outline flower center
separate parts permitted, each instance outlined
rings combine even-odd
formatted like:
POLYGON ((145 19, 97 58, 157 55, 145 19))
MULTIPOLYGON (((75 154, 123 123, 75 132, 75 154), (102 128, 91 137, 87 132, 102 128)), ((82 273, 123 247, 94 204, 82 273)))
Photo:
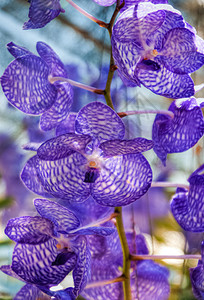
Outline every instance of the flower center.
POLYGON ((91 160, 91 162, 90 160, 88 166, 91 168, 97 168, 97 163, 96 162, 91 160))
POLYGON ((158 55, 158 51, 155 49, 151 50, 149 50, 145 52, 144 59, 145 60, 150 60, 158 55))

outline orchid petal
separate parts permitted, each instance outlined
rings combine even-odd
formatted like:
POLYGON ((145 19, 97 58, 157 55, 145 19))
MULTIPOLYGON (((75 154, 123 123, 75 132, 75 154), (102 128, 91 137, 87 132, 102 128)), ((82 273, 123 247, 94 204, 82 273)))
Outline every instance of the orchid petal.
POLYGON ((76 119, 75 127, 76 133, 81 134, 86 134, 90 135, 94 139, 95 139, 100 143, 101 143, 107 140, 118 139, 123 139, 125 131, 124 125, 122 121, 118 115, 108 106, 100 102, 92 102, 83 107, 79 112, 76 119))

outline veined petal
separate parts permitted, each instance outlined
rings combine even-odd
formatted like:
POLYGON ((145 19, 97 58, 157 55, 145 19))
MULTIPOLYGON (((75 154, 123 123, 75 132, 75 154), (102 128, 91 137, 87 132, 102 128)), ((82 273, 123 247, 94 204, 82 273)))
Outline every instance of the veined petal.
POLYGON ((170 287, 168 282, 168 278, 169 274, 168 269, 155 263, 151 261, 146 260, 141 262, 137 265, 137 269, 131 275, 131 290, 132 298, 135 299, 138 297, 142 300, 150 299, 153 300, 168 300, 170 292, 170 287))
POLYGON ((163 64, 168 70, 177 74, 186 74, 191 73, 195 71, 201 67, 204 63, 204 54, 198 52, 195 43, 195 36, 192 32, 185 28, 175 28, 167 32, 163 39, 163 47, 158 57, 161 64, 163 64))
POLYGON ((65 134, 49 140, 42 144, 38 149, 37 154, 40 160, 53 161, 68 157, 68 156, 72 154, 76 151, 81 152, 83 152, 87 144, 91 141, 91 137, 87 135, 78 135, 74 133, 68 133, 70 134, 65 134))
POLYGON ((82 290, 83 290, 86 285, 88 280, 90 277, 90 265, 91 255, 88 246, 86 238, 82 236, 81 236, 77 238, 75 245, 75 251, 78 256, 76 266, 73 271, 74 287, 73 294, 77 297, 82 290))
POLYGON ((1 79, 2 88, 9 102, 14 106, 25 113, 36 115, 38 115, 42 113, 51 107, 55 101, 57 96, 57 90, 55 86, 49 83, 48 78, 49 73, 49 69, 47 65, 42 61, 42 59, 34 55, 27 55, 19 57, 9 64, 4 73, 1 79))
POLYGON ((37 245, 21 244, 17 244, 14 249, 12 261, 12 268, 15 273, 19 276, 23 278, 26 282, 38 285, 56 285, 60 283, 64 278, 74 267, 76 263, 76 255, 72 253, 69 258, 64 264, 60 265, 51 265, 56 259, 58 252, 56 247, 57 241, 53 239, 51 239, 46 242, 37 245))
POLYGON ((75 133, 75 122, 77 114, 78 113, 73 113, 71 112, 64 121, 57 126, 56 131, 56 136, 57 136, 68 133, 75 133))
POLYGON ((174 217, 178 223, 183 229, 187 231, 198 232, 204 232, 204 206, 203 202, 204 196, 204 175, 202 174, 193 173, 189 178, 190 188, 188 193, 186 190, 177 189, 176 193, 171 202, 171 209, 174 217))
POLYGON ((84 235, 98 235, 107 236, 112 234, 115 230, 114 228, 105 227, 101 227, 101 226, 99 227, 87 227, 83 228, 83 227, 77 229, 71 232, 71 234, 84 235))
POLYGON ((75 127, 76 133, 81 134, 87 134, 91 136, 95 141, 95 139, 100 143, 101 143, 107 140, 118 139, 123 139, 125 132, 125 128, 123 123, 120 117, 107 105, 100 102, 92 102, 83 107, 79 112, 76 119, 75 127))
POLYGON ((64 121, 70 112, 73 101, 73 91, 71 86, 69 83, 59 84, 56 83, 55 86, 57 89, 57 97, 55 102, 52 107, 41 116, 40 125, 41 129, 45 131, 50 130, 54 128, 60 123, 64 121))
POLYGON ((202 300, 204 295, 204 267, 203 263, 204 257, 204 243, 202 240, 201 248, 201 252, 202 260, 199 260, 198 263, 197 267, 193 268, 190 269, 190 275, 192 286, 193 292, 196 298, 202 300))
POLYGON ((41 28, 43 27, 53 19, 57 17, 60 13, 65 11, 61 8, 60 1, 61 0, 30 0, 29 16, 29 20, 23 24, 23 29, 32 29, 41 28))
MULTIPOLYGON (((85 299, 92 300, 98 299, 105 300, 109 299, 114 300, 118 300, 123 299, 123 292, 122 283, 118 282, 117 283, 113 283, 99 287, 89 288, 85 288, 81 294, 85 299)), ((94 266, 91 273, 92 274, 90 282, 91 283, 104 280, 108 280, 113 279, 119 276, 120 274, 116 266, 111 263, 108 267, 104 268, 103 264, 97 268, 94 266)))
POLYGON ((24 280, 19 276, 12 270, 11 265, 2 265, 1 267, 0 265, 0 270, 7 275, 17 279, 24 282, 26 281, 24 280))
POLYGON ((46 298, 46 296, 39 288, 32 284, 25 284, 21 289, 15 296, 13 299, 14 300, 23 300, 27 299, 31 300, 42 299, 46 300, 44 299, 49 299, 48 295, 46 298))
POLYGON ((38 158, 36 154, 35 156, 34 156, 28 160, 22 171, 21 176, 21 178, 26 187, 33 192, 44 197, 52 198, 52 196, 48 193, 47 192, 42 185, 40 180, 37 174, 36 167, 37 160, 38 158))
POLYGON ((128 86, 134 87, 135 86, 140 86, 140 83, 138 79, 134 74, 138 61, 140 61, 141 57, 138 46, 134 44, 135 45, 133 45, 129 43, 122 43, 120 44, 116 41, 115 40, 113 35, 111 40, 112 46, 112 50, 115 63, 118 67, 118 74, 125 85, 128 86), (125 58, 128 57, 127 59, 125 58))
POLYGON ((139 154, 128 154, 120 156, 112 157, 104 161, 104 165, 101 169, 100 176, 91 187, 91 193, 94 198, 99 204, 107 206, 123 206, 132 203, 146 193, 149 188, 151 184, 152 178, 152 173, 150 165, 142 154, 138 153, 139 154))
POLYGON ((29 50, 23 47, 17 45, 12 42, 11 42, 7 44, 7 48, 10 53, 16 58, 26 55, 33 55, 29 50))
POLYGON ((102 6, 109 6, 113 5, 116 1, 117 0, 93 0, 93 1, 102 6))
POLYGON ((46 219, 38 216, 33 217, 25 216, 17 218, 10 219, 5 229, 5 233, 8 237, 14 241, 19 243, 36 244, 49 240, 50 238, 53 234, 53 223, 46 219))
POLYGON ((40 56, 45 63, 49 66, 50 70, 50 75, 52 76, 56 76, 67 77, 67 73, 64 65, 61 61, 58 55, 54 52, 52 48, 45 43, 43 42, 37 42, 36 47, 37 50, 40 56))
MULTIPOLYGON (((126 0, 125 3, 125 4, 120 11, 121 12, 125 11, 128 8, 133 5, 137 5, 142 1, 140 0, 126 0)), ((158 4, 168 4, 168 0, 151 0, 151 3, 158 4)), ((141 2, 149 2, 149 0, 144 0, 141 2)))
POLYGON ((146 151, 152 148, 153 146, 153 142, 150 140, 149 140, 142 138, 134 138, 136 139, 128 140, 119 140, 107 141, 103 143, 100 145, 100 149, 102 149, 103 153, 103 157, 110 157, 114 156, 127 154, 132 153, 138 153, 146 151))
POLYGON ((67 233, 71 230, 73 230, 79 227, 80 223, 80 222, 74 213, 69 210, 65 207, 55 202, 44 199, 35 199, 34 202, 35 207, 39 214, 43 217, 48 219, 52 222, 57 226, 57 231, 61 233, 67 233))
POLYGON ((193 96, 195 91, 194 90, 194 85, 193 81, 189 75, 181 75, 171 72, 167 69, 164 66, 160 65, 161 69, 157 71, 145 70, 139 69, 137 75, 142 84, 156 94, 162 95, 169 98, 183 98, 193 96))
POLYGON ((169 116, 160 114, 157 115, 153 124, 152 133, 152 137, 154 144, 154 150, 158 156, 162 161, 165 164, 167 154, 181 152, 185 151, 194 146, 203 135, 204 133, 204 121, 202 112, 200 107, 197 103, 196 99, 192 97, 190 99, 183 101, 180 107, 175 100, 168 109, 174 113, 174 118, 170 118, 169 116))
POLYGON ((65 199, 70 202, 82 202, 86 200, 90 194, 90 184, 84 182, 87 162, 86 158, 79 153, 75 152, 67 157, 53 161, 47 161, 39 159, 38 158, 36 167, 39 178, 45 190, 52 195, 57 198, 65 199))

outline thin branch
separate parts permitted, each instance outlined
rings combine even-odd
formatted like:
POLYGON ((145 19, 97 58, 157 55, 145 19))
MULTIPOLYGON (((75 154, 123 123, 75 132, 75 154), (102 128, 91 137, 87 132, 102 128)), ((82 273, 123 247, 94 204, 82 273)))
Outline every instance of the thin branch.
POLYGON ((73 23, 69 20, 64 17, 63 15, 59 15, 58 18, 61 23, 63 23, 63 25, 66 25, 73 29, 73 30, 79 34, 84 38, 93 42, 95 46, 99 48, 99 49, 103 51, 104 49, 106 52, 110 52, 110 47, 109 45, 104 43, 100 39, 96 39, 98 38, 92 36, 89 31, 85 30, 73 23))

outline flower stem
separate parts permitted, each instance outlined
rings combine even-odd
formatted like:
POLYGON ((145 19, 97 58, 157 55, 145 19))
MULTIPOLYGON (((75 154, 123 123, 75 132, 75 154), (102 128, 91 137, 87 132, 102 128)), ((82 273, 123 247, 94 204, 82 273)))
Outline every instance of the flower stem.
POLYGON ((176 187, 184 188, 188 190, 189 190, 189 185, 187 184, 182 184, 170 182, 161 182, 157 181, 159 182, 152 182, 151 187, 174 187, 178 188, 176 187))
MULTIPOLYGON (((113 109, 114 109, 110 92, 111 84, 113 78, 114 72, 117 68, 115 65, 115 64, 112 53, 112 46, 111 49, 110 62, 108 76, 107 78, 106 85, 104 93, 105 98, 106 102, 107 105, 113 109)), ((120 10, 120 4, 119 6, 120 1, 117 0, 117 4, 111 19, 109 23, 108 24, 107 28, 111 39, 112 35, 112 31, 113 25, 115 21, 116 17, 120 10)))
POLYGON ((94 93, 99 94, 104 94, 104 90, 98 89, 95 88, 90 86, 86 85, 83 84, 72 80, 67 78, 61 77, 50 77, 49 80, 50 83, 52 84, 57 81, 63 82, 67 82, 74 86, 78 87, 82 89, 87 90, 94 93))
POLYGON ((100 219, 95 222, 89 223, 88 225, 81 227, 80 227, 77 229, 72 230, 69 232, 70 234, 73 233, 77 233, 75 232, 82 230, 80 229, 85 229, 91 227, 95 227, 99 226, 104 223, 109 221, 117 217, 120 214, 113 212, 115 213, 110 214, 109 216, 102 219, 100 219))
POLYGON ((201 255, 130 255, 130 260, 134 261, 141 260, 155 260, 172 259, 197 259, 197 260, 201 259, 201 255))
POLYGON ((91 288, 98 287, 106 285, 113 283, 119 282, 123 282, 125 280, 124 276, 121 276, 119 277, 107 280, 100 281, 94 282, 92 282, 86 285, 85 289, 91 288))
POLYGON ((114 212, 119 214, 116 217, 116 225, 117 229, 121 244, 123 255, 123 274, 124 278, 125 278, 123 282, 124 300, 131 300, 130 278, 130 264, 131 262, 129 258, 130 255, 125 232, 122 217, 122 207, 116 207, 114 212))
POLYGON ((65 0, 71 5, 82 14, 86 17, 99 25, 99 26, 107 28, 108 24, 96 18, 81 8, 71 0, 65 0))
POLYGON ((126 116, 140 114, 164 114, 170 116, 173 120, 174 116, 174 113, 170 111, 166 110, 142 110, 138 111, 133 111, 119 112, 118 115, 122 118, 126 116))

